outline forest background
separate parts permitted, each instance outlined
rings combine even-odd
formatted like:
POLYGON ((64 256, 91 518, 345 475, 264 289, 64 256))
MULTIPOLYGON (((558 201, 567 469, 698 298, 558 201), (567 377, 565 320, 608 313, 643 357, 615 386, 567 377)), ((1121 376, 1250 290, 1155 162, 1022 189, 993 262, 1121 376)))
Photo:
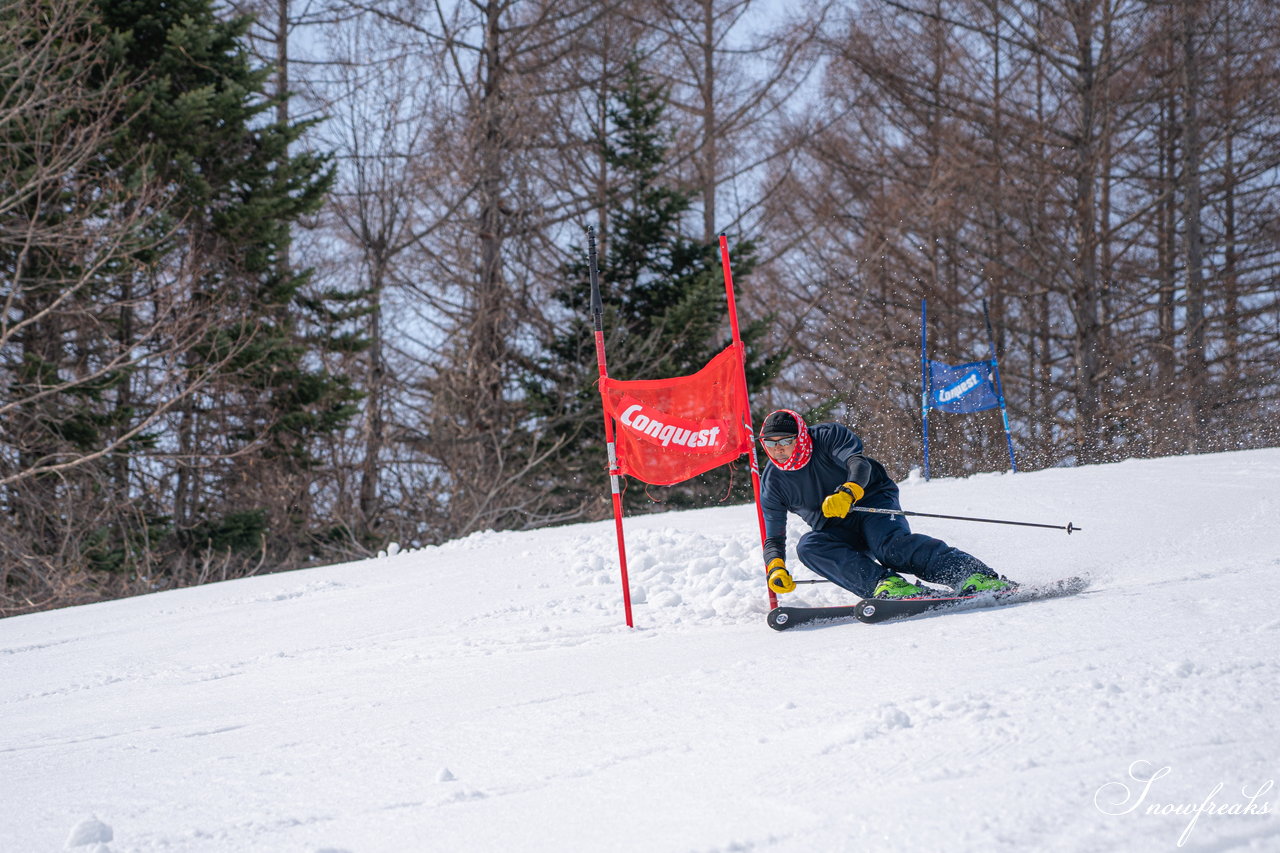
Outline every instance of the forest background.
MULTIPOLYGON (((648 379, 693 372, 729 339, 715 238, 730 235, 756 415, 781 405, 850 424, 897 478, 920 462, 919 300, 929 299, 931 357, 954 363, 987 357, 982 301, 989 305, 1020 469, 1272 445, 1280 441, 1280 5, 1273 0, 625 0, 390 0, 23 0, 0 12, 0 615, 348 559, 492 529, 520 529, 599 518, 610 512, 583 256, 585 225, 599 232, 611 376, 648 379)), ((930 417, 933 473, 955 475, 1009 467, 998 412, 930 417)), ((750 481, 741 463, 672 489, 632 488, 630 513, 748 498, 750 481)))

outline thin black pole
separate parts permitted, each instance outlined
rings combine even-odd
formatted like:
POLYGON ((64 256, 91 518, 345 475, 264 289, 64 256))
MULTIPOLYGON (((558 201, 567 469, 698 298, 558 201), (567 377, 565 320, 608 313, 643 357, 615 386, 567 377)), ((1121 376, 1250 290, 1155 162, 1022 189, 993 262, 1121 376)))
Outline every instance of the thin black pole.
POLYGON ((912 516, 978 522, 1012 525, 1064 530, 1069 534, 1082 529, 1069 522, 1065 525, 1057 525, 993 519, 938 514, 881 508, 853 506, 852 509, 859 512, 892 515, 912 516))
POLYGON ((603 332, 603 308, 601 292, 599 281, 598 260, 594 227, 588 226, 586 230, 588 245, 589 276, 591 293, 591 312, 593 316, 595 332, 603 332))

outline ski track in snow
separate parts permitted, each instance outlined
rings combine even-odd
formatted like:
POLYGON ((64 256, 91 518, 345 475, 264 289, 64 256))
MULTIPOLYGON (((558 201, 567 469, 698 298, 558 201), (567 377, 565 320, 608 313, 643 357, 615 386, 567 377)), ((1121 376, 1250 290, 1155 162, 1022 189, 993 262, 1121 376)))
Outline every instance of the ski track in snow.
MULTIPOLYGON (((976 554, 1010 577, 1035 583, 1087 571, 1094 585, 1077 597, 872 626, 850 624, 769 631, 754 508, 741 506, 627 518, 626 531, 636 630, 624 627, 613 524, 606 522, 520 533, 483 532, 450 543, 350 564, 260 577, 0 621, 0 851, 271 851, 562 850, 689 851, 894 850, 1211 851, 1280 849, 1280 761, 1280 625, 1271 591, 1280 567, 1280 449, 903 484, 903 506, 916 511, 1077 524, 1080 534, 918 518, 911 526, 976 554), (1186 813, 1209 800, 1229 813, 1186 813)), ((850 603, 851 596, 829 585, 809 585, 784 600, 795 605, 850 603)), ((789 563, 804 579, 793 548, 805 527, 792 520, 789 563)))

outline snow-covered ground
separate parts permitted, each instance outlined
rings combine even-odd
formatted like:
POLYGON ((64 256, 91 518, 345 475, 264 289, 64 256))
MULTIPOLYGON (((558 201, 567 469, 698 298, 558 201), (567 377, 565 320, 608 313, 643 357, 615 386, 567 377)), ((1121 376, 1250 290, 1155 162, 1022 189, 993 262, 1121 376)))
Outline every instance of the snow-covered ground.
MULTIPOLYGON (((521 533, 488 534, 376 560, 238 581, 0 621, 0 851, 227 851, 779 851, 1280 850, 1280 606, 1280 449, 903 484, 906 509, 1078 525, 1081 533, 917 519, 914 527, 971 551, 1015 579, 1037 581, 1088 571, 1094 588, 1074 598, 871 626, 854 623, 773 632, 766 627, 756 519, 749 505, 627 519, 637 628, 623 626, 612 522, 521 533)), ((787 603, 850 601, 828 585, 803 587, 787 603)))

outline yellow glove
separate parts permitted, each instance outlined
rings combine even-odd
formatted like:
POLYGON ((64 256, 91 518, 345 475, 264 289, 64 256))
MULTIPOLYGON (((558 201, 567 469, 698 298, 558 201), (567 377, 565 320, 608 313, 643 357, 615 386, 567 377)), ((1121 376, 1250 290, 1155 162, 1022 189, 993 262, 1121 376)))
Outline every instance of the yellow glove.
POLYGON ((781 558, 776 558, 767 565, 768 577, 767 584, 773 592, 783 594, 793 592, 796 588, 796 584, 785 567, 785 561, 781 558))
POLYGON ((854 482, 845 482, 833 494, 824 499, 822 506, 822 511, 825 517, 845 518, 854 504, 863 498, 865 493, 863 487, 854 482))

